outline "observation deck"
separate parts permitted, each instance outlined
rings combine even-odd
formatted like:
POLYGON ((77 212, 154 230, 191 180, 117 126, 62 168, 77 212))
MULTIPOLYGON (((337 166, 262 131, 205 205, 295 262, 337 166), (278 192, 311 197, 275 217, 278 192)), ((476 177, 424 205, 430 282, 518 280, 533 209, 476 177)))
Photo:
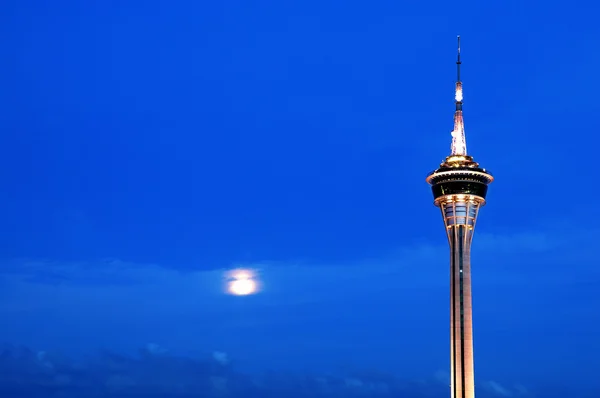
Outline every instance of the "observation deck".
POLYGON ((475 162, 471 156, 463 155, 453 155, 446 158, 439 168, 429 174, 426 180, 431 186, 434 197, 435 204, 439 206, 439 202, 445 197, 458 199, 462 196, 467 196, 483 205, 487 194, 488 185, 492 182, 494 178, 486 169, 479 167, 479 164, 475 162))

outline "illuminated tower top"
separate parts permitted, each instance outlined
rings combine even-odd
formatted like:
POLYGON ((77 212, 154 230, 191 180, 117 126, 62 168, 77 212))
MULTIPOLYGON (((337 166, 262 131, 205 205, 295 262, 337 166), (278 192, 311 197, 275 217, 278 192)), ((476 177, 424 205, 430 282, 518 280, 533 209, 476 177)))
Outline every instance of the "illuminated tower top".
POLYGON ((452 136, 451 155, 467 156, 466 141, 462 111, 462 107, 463 95, 461 78, 460 73, 461 60, 460 57, 460 36, 458 36, 457 59, 457 78, 455 92, 455 105, 456 107, 454 119, 454 128, 452 132, 452 136))
POLYGON ((457 78, 455 90, 455 103, 454 126, 452 133, 451 153, 441 164, 438 169, 429 174, 427 181, 432 187, 436 206, 440 205, 441 201, 445 201, 455 199, 465 195, 471 195, 480 199, 482 205, 484 204, 488 186, 493 180, 493 176, 476 162, 467 153, 463 114, 463 91, 461 78, 460 37, 458 35, 457 60, 457 78))

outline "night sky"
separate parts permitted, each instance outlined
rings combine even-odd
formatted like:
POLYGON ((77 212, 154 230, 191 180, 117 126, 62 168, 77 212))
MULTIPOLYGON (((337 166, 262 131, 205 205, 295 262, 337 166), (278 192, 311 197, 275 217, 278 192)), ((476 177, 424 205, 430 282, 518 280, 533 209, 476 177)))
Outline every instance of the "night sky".
POLYGON ((330 370, 345 367, 379 369, 412 380, 443 378, 449 367, 449 258, 442 220, 425 178, 449 154, 454 106, 456 35, 461 34, 467 152, 495 176, 477 225, 472 254, 476 380, 480 389, 495 383, 511 393, 555 385, 591 389, 599 385, 600 358, 600 210, 595 179, 600 141, 600 71, 598 5, 551 1, 422 2, 326 0, 278 1, 6 1, 0 7, 0 308, 0 340, 80 353, 102 347, 126 350, 151 342, 179 351, 225 351, 243 367, 330 370), (223 294, 223 272, 240 266, 258 270, 263 288, 258 295, 239 297, 223 294))

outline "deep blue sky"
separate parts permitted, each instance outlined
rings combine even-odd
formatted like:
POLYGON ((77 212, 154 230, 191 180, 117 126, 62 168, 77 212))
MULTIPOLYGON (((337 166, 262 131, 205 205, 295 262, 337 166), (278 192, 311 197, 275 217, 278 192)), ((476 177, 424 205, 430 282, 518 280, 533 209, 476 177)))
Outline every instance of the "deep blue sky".
POLYGON ((222 349, 251 362, 260 353, 264 366, 308 366, 348 362, 424 378, 448 367, 447 250, 441 218, 424 178, 448 154, 452 124, 456 34, 462 35, 466 132, 469 153, 496 176, 479 221, 473 249, 477 376, 484 380, 536 385, 550 380, 592 386, 598 371, 600 314, 598 255, 600 208, 594 204, 600 190, 593 180, 600 141, 600 77, 598 6, 589 2, 585 9, 560 2, 502 2, 284 1, 12 1, 0 5, 0 175, 2 183, 0 230, 1 312, 17 319, 0 337, 40 345, 128 345, 149 340, 179 348, 222 349), (255 297, 233 298, 220 294, 221 270, 240 265, 260 268, 265 290, 255 297), (67 332, 73 324, 86 332, 67 332))

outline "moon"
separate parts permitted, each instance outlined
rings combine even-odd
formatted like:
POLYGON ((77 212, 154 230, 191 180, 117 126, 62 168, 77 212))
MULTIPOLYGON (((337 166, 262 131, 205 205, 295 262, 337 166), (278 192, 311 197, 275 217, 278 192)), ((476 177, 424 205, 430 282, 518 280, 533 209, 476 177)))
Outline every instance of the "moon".
POLYGON ((256 274, 252 270, 242 269, 237 269, 228 273, 227 278, 227 285, 226 289, 228 294, 240 296, 244 296, 254 294, 259 291, 258 281, 256 279, 256 274))

